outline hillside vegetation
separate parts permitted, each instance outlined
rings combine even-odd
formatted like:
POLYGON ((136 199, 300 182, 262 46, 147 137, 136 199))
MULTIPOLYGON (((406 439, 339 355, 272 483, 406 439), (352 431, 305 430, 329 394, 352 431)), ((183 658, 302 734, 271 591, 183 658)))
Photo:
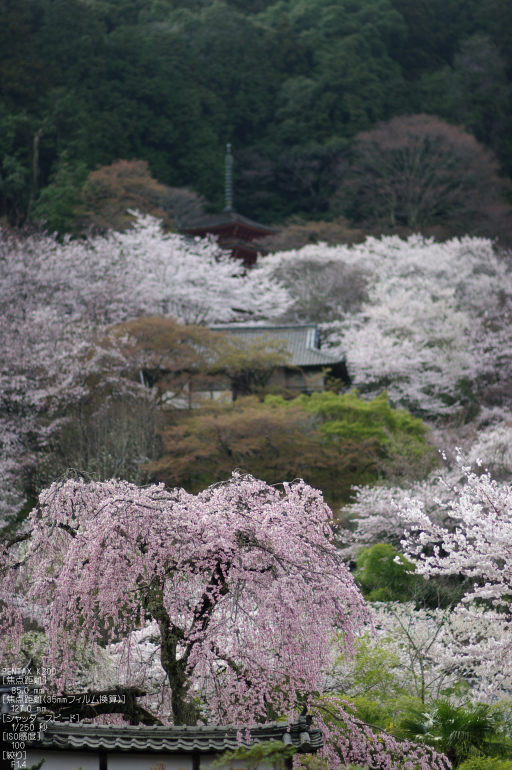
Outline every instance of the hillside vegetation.
MULTIPOLYGON (((426 3, 415 0, 168 0, 3 0, 0 8, 0 214, 15 226, 31 220, 50 222, 51 230, 90 226, 105 174, 87 179, 89 174, 120 159, 145 161, 156 182, 150 185, 146 211, 161 211, 176 222, 176 195, 167 200, 162 185, 207 199, 215 210, 222 206, 224 147, 232 141, 236 160, 235 203, 240 212, 262 221, 280 223, 293 214, 310 221, 347 217, 366 229, 434 227, 445 236, 470 231, 492 236, 509 232, 499 208, 507 191, 501 183, 512 174, 512 12, 508 0, 436 0, 426 3), (371 133, 378 123, 423 114, 432 116, 426 144, 440 144, 436 152, 448 185, 436 210, 390 212, 382 195, 382 168, 372 166, 372 142, 386 139, 371 133), (454 170, 464 168, 466 186, 461 201, 449 194, 454 170), (480 209, 480 222, 474 223, 471 212, 480 209), (474 188, 485 189, 486 201, 474 188)), ((396 140, 408 141, 409 124, 396 122, 390 128, 396 140)), ((110 226, 118 226, 119 215, 113 212, 110 226)))

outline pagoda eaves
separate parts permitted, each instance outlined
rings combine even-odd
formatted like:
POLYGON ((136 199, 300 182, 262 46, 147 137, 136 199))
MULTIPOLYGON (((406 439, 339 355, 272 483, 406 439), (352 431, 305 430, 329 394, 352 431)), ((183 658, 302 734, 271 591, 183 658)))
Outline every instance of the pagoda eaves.
POLYGON ((245 265, 249 266, 255 263, 258 252, 263 251, 253 242, 268 235, 276 233, 276 229, 267 226, 250 219, 233 210, 222 212, 218 214, 205 217, 190 224, 182 230, 183 233, 192 236, 205 237, 209 234, 216 236, 221 247, 231 251, 233 258, 242 259, 245 265))

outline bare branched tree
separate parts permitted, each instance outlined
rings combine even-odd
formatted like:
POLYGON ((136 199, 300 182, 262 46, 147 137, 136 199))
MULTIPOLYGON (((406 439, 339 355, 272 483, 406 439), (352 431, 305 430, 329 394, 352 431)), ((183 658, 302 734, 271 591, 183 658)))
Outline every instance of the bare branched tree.
POLYGON ((435 116, 421 115, 396 117, 386 123, 380 123, 370 131, 360 133, 355 139, 352 172, 338 194, 338 202, 356 222, 364 221, 371 226, 405 227, 415 231, 438 225, 448 226, 453 232, 496 235, 498 230, 510 229, 510 208, 502 199, 503 187, 496 158, 472 136, 460 128, 443 122, 435 116))

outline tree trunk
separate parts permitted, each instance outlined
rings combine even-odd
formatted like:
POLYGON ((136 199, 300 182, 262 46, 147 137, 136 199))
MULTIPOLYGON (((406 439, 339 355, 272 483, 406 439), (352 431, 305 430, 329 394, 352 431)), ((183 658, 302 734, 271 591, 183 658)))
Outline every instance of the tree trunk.
POLYGON ((163 603, 163 593, 161 585, 151 585, 146 595, 145 605, 158 624, 161 636, 161 649, 160 654, 162 666, 168 677, 172 692, 172 703, 173 721, 174 725, 196 725, 200 714, 197 704, 189 699, 189 689, 190 683, 187 671, 187 656, 183 654, 178 660, 177 656, 179 641, 185 638, 183 630, 173 624, 163 603))

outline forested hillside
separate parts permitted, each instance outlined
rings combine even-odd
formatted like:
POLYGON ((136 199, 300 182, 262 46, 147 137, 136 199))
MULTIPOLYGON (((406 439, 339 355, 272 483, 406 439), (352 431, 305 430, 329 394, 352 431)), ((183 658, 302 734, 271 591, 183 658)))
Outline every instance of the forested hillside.
POLYGON ((338 194, 347 188, 347 165, 353 158, 353 138, 394 117, 426 113, 465 129, 496 156, 503 175, 512 174, 512 7, 504 0, 226 0, 2 0, 0 7, 0 215, 16 226, 35 218, 40 191, 52 183, 54 198, 70 200, 82 187, 89 172, 122 158, 148 161, 153 178, 170 187, 187 187, 204 196, 215 209, 222 205, 224 146, 232 141, 236 159, 236 209, 268 223, 281 223, 293 213, 309 219, 331 219, 342 215, 364 224, 368 211, 351 196, 338 194))

